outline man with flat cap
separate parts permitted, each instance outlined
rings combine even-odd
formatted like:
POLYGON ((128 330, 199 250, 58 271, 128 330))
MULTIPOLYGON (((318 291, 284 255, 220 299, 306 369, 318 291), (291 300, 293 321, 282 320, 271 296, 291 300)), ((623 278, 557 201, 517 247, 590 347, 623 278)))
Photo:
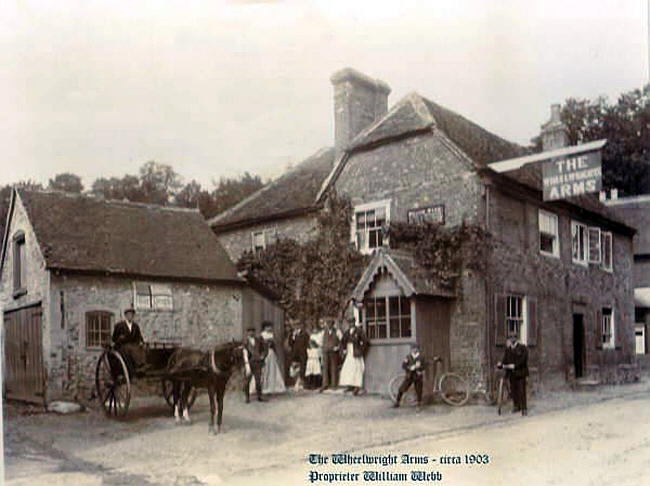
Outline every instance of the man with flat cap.
POLYGON ((132 371, 140 372, 147 371, 145 351, 143 346, 144 342, 139 326, 134 320, 135 312, 134 308, 131 306, 124 310, 124 315, 125 319, 116 324, 113 332, 112 339, 116 347, 131 363, 132 371))
POLYGON ((268 349, 264 344, 262 339, 256 335, 256 329, 250 326, 247 330, 247 335, 243 345, 244 371, 244 382, 243 386, 246 399, 246 403, 250 403, 250 383, 252 378, 255 377, 255 386, 258 401, 262 402, 266 401, 262 396, 262 384, 261 369, 268 349))
POLYGON ((518 338, 517 333, 510 333, 507 340, 506 347, 503 358, 497 365, 506 369, 506 376, 510 382, 511 392, 514 405, 512 412, 514 413, 521 411, 522 415, 527 415, 526 379, 529 375, 528 364, 528 352, 527 348, 518 338))

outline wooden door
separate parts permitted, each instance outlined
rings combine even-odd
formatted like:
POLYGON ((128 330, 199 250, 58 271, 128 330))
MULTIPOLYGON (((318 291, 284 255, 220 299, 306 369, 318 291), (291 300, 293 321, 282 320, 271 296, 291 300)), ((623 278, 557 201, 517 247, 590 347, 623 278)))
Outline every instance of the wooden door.
POLYGON ((44 377, 41 330, 41 304, 5 313, 4 318, 5 329, 4 344, 5 368, 5 388, 7 398, 36 402, 42 402, 44 398, 44 377))

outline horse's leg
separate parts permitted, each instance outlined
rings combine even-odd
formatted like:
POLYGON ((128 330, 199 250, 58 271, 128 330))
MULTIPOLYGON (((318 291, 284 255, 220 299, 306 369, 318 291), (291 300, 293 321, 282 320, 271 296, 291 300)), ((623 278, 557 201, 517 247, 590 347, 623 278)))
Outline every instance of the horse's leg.
POLYGON ((179 406, 181 390, 180 389, 180 383, 177 381, 173 381, 172 384, 173 409, 173 413, 175 422, 177 425, 180 421, 180 417, 179 406))
POLYGON ((221 430, 222 422, 223 406, 225 391, 226 384, 225 380, 219 380, 216 384, 216 396, 218 403, 218 414, 217 421, 218 431, 220 434, 221 430))
POLYGON ((213 380, 211 378, 208 383, 208 393, 210 404, 210 415, 209 434, 216 434, 214 428, 215 404, 215 400, 216 388, 213 380))
POLYGON ((183 382, 182 399, 183 419, 186 424, 191 424, 191 419, 189 415, 189 406, 188 408, 189 394, 191 389, 191 385, 190 381, 185 381, 187 382, 183 382))

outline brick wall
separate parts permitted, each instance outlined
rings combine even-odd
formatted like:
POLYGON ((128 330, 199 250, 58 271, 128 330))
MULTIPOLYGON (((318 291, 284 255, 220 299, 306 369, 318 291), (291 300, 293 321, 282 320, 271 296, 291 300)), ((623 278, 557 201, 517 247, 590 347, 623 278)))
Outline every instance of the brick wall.
MULTIPOLYGON (((613 272, 608 272, 593 263, 586 267, 572 263, 571 220, 591 224, 584 217, 552 205, 545 208, 559 216, 560 258, 544 256, 539 251, 538 213, 539 203, 514 198, 495 190, 491 194, 490 215, 490 230, 493 235, 494 245, 488 271, 490 280, 489 293, 492 300, 495 293, 511 293, 534 297, 537 301, 537 320, 538 324, 537 345, 530 349, 530 365, 534 371, 531 381, 550 387, 559 386, 574 378, 573 313, 583 313, 585 330, 586 376, 606 382, 621 381, 621 365, 634 363, 634 351, 632 265, 632 238, 615 233, 613 243, 613 272), (616 349, 597 349, 596 311, 610 305, 614 308, 616 332, 616 349)), ((492 337, 492 358, 498 360, 504 349, 495 345, 492 337)))

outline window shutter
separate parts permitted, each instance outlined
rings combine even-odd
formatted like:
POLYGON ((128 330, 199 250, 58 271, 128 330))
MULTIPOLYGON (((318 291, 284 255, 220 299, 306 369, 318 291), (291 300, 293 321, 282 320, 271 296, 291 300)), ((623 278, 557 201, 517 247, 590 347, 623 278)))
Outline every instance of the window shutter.
POLYGON ((601 262, 601 232, 600 228, 596 227, 588 227, 588 246, 589 250, 588 255, 588 259, 589 263, 595 263, 597 264, 601 262))
POLYGON ((602 310, 598 309, 595 313, 594 337, 596 349, 603 349, 602 340, 602 310))
POLYGON ((527 346, 537 346, 537 319, 536 298, 532 297, 528 297, 528 318, 527 327, 528 325, 527 334, 527 346))
POLYGON ((506 341, 506 296, 502 294, 495 294, 495 344, 498 346, 504 346, 506 341))

